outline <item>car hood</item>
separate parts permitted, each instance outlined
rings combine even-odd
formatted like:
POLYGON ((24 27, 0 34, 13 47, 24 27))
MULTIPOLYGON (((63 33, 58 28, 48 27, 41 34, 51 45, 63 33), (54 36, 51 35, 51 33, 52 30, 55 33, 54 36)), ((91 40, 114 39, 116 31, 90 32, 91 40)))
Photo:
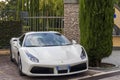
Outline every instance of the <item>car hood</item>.
POLYGON ((39 59, 40 60, 57 60, 55 61, 62 60, 67 60, 71 59, 80 58, 80 55, 82 50, 80 45, 69 45, 67 46, 55 46, 49 47, 51 46, 45 47, 28 47, 24 48, 26 52, 27 51, 28 52, 39 59))

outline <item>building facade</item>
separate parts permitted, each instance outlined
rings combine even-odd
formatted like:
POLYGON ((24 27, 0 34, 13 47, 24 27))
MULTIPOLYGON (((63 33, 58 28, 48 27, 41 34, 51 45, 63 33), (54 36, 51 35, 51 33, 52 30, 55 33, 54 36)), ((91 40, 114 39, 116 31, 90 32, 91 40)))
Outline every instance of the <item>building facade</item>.
POLYGON ((113 46, 116 47, 120 47, 120 7, 118 5, 114 5, 115 11, 114 23, 115 25, 113 31, 114 32, 115 30, 115 34, 113 34, 113 46))
MULTIPOLYGON (((73 39, 77 41, 79 44, 80 42, 80 36, 79 21, 79 0, 64 0, 64 35, 68 37, 68 39, 73 40, 73 39)), ((115 15, 114 22, 115 26, 113 28, 113 46, 116 47, 120 47, 120 36, 119 32, 120 26, 120 9, 116 4, 114 8, 115 8, 115 15), (115 31, 115 35, 114 33, 115 31)))

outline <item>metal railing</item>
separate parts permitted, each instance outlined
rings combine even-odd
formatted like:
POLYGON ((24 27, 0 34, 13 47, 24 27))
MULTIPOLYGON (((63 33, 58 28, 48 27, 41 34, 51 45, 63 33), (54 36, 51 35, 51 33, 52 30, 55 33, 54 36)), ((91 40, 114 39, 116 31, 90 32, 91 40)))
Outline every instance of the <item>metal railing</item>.
POLYGON ((24 17, 20 20, 22 20, 23 32, 34 31, 57 31, 62 33, 63 32, 64 24, 64 17, 54 16, 42 16, 38 17, 24 17))

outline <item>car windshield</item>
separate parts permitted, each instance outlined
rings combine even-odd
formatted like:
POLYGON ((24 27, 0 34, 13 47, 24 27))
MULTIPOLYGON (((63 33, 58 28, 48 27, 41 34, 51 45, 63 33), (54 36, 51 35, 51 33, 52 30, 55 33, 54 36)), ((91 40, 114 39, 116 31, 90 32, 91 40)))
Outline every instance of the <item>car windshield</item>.
POLYGON ((60 46, 71 45, 71 42, 64 36, 59 33, 33 33, 35 34, 31 34, 27 35, 24 43, 24 47, 38 47, 51 46, 60 46))

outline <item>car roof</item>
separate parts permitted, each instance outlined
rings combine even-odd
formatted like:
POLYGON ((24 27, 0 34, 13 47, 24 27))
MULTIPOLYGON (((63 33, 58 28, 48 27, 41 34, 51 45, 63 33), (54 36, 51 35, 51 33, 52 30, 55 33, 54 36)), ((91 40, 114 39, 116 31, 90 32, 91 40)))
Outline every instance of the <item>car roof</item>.
POLYGON ((26 35, 38 33, 58 33, 60 32, 52 31, 39 31, 37 32, 28 32, 24 34, 26 35))

